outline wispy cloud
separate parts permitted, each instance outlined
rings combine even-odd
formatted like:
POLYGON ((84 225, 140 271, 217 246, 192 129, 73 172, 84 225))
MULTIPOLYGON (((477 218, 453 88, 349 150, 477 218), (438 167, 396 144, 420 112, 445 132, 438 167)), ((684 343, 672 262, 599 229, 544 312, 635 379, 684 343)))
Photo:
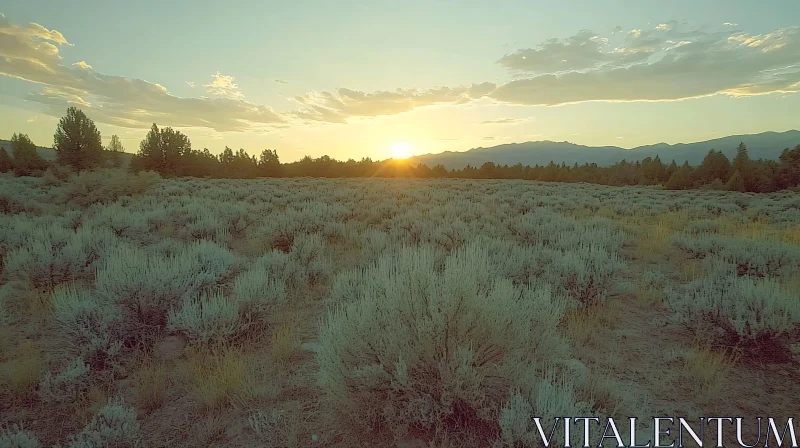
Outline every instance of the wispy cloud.
POLYGON ((307 120, 320 121, 335 123, 345 123, 348 117, 372 117, 384 115, 393 115, 412 110, 416 108, 430 105, 448 103, 462 103, 485 96, 494 88, 494 84, 480 84, 467 87, 458 87, 454 88, 442 87, 431 89, 398 89, 394 91, 381 91, 370 93, 342 88, 333 93, 329 92, 313 92, 294 98, 301 106, 300 110, 294 113, 296 117, 307 120))
POLYGON ((191 81, 187 81, 185 82, 190 88, 194 88, 196 87, 196 83, 191 81))
POLYGON ((527 120, 527 118, 498 118, 500 119, 495 119, 479 122, 479 124, 513 124, 523 122, 527 120))
POLYGON ((289 82, 284 80, 278 79, 273 80, 277 83, 283 84, 287 84, 289 82))
POLYGON ((27 124, 28 123, 32 123, 38 120, 39 117, 37 116, 30 116, 30 117, 26 119, 27 124))

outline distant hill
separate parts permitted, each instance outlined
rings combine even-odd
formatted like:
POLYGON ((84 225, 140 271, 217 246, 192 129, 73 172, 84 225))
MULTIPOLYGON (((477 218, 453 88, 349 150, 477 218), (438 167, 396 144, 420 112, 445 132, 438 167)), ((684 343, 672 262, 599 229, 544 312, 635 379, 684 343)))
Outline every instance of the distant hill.
POLYGON ((752 159, 762 159, 777 160, 783 150, 800 145, 800 131, 792 130, 784 132, 766 132, 758 134, 730 136, 701 142, 674 144, 661 143, 628 149, 613 146, 593 147, 564 142, 541 141, 500 145, 486 148, 481 147, 462 152, 448 152, 416 156, 408 160, 413 164, 422 163, 430 167, 440 164, 449 169, 459 169, 468 165, 478 167, 487 162, 492 162, 498 165, 547 165, 552 161, 558 164, 564 163, 568 165, 590 163, 595 163, 599 166, 609 166, 624 159, 633 162, 658 155, 663 162, 668 164, 674 159, 679 165, 686 161, 693 165, 699 165, 710 149, 720 150, 732 161, 740 142, 744 142, 752 159))
MULTIPOLYGON (((53 148, 39 147, 37 145, 37 151, 42 158, 46 160, 51 162, 55 161, 57 157, 57 153, 53 148)), ((122 154, 121 162, 123 167, 127 167, 133 154, 127 152, 122 154)), ((0 147, 5 148, 9 155, 12 155, 11 148, 11 142, 6 140, 0 140, 0 147)))

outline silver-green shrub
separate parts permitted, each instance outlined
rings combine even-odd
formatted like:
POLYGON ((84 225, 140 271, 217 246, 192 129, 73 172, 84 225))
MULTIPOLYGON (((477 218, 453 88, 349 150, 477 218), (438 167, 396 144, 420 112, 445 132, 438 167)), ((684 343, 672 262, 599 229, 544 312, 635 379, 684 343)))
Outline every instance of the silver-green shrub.
POLYGON ((672 312, 671 320, 687 327, 696 334, 711 331, 712 335, 732 343, 740 343, 750 347, 763 343, 785 345, 787 336, 800 330, 800 302, 797 297, 786 290, 774 279, 760 279, 732 274, 726 274, 713 270, 711 274, 688 284, 685 288, 668 288, 666 292, 667 297, 665 304, 672 312))
POLYGON ((138 448, 143 446, 140 426, 136 418, 136 413, 135 409, 126 405, 120 400, 112 400, 98 411, 91 421, 77 435, 71 436, 67 448, 103 448, 107 447, 124 448, 138 448))
POLYGON ((242 312, 246 314, 252 319, 260 319, 266 317, 276 305, 286 300, 286 293, 285 282, 280 278, 275 279, 268 276, 266 271, 255 268, 244 272, 235 278, 233 289, 233 297, 238 304, 242 312))
POLYGON ((54 320, 60 325, 61 331, 59 335, 66 339, 68 349, 74 354, 80 356, 90 364, 93 369, 100 370, 113 365, 120 354, 122 347, 122 335, 120 331, 120 326, 122 322, 122 314, 116 304, 98 297, 89 291, 72 288, 62 288, 55 291, 52 296, 52 309, 54 320))
POLYGON ((170 330, 182 332, 191 339, 195 339, 204 342, 224 341, 242 332, 244 328, 243 322, 240 320, 238 304, 234 301, 226 298, 219 292, 205 293, 195 298, 186 298, 180 307, 169 311, 168 320, 168 326, 170 330))
POLYGON ((48 371, 40 381, 38 391, 39 397, 42 403, 47 406, 60 405, 75 403, 89 390, 90 370, 89 366, 80 357, 75 359, 61 372, 57 376, 48 371))
POLYGON ((40 448, 41 444, 37 436, 30 432, 23 430, 19 426, 15 425, 1 432, 0 433, 0 448, 40 448))
POLYGON ((165 256, 138 248, 122 247, 110 254, 98 270, 95 288, 99 297, 107 301, 118 303, 123 310, 126 339, 136 339, 149 336, 152 332, 164 329, 167 323, 167 313, 179 305, 184 298, 194 298, 204 290, 214 287, 233 275, 238 266, 239 260, 235 255, 211 242, 202 241, 193 244, 173 256, 165 256))
POLYGON ((448 257, 442 269, 433 269, 436 256, 430 248, 406 249, 396 256, 397 264, 386 262, 372 273, 375 281, 365 284, 362 297, 332 311, 321 330, 318 358, 320 364, 319 379, 336 414, 349 424, 401 435, 410 428, 447 431, 447 423, 463 411, 474 416, 473 424, 496 422, 512 388, 537 377, 537 366, 545 366, 566 356, 568 347, 555 328, 567 305, 552 300, 548 289, 517 288, 510 281, 493 277, 488 253, 478 245, 469 244, 448 257))
POLYGON ((624 269, 625 265, 616 254, 610 253, 603 248, 592 245, 584 245, 572 250, 554 252, 552 261, 547 267, 542 278, 570 297, 585 305, 597 303, 606 299, 617 283, 619 273, 624 269))

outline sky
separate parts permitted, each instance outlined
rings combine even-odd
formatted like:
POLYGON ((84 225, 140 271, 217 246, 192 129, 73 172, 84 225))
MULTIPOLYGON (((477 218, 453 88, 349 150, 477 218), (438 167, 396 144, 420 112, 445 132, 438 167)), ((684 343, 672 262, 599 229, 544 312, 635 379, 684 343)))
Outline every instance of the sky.
POLYGON ((608 0, 604 2, 567 0, 337 0, 266 1, 262 0, 194 1, 14 0, 0 3, 0 140, 25 132, 40 146, 51 146, 58 118, 75 105, 96 122, 105 143, 116 133, 128 152, 134 152, 153 123, 178 129, 190 138, 193 148, 219 153, 227 146, 257 155, 264 149, 276 149, 283 162, 325 155, 338 159, 389 158, 397 147, 414 155, 537 140, 567 141, 592 146, 612 145, 629 148, 645 144, 695 142, 729 135, 798 129, 800 121, 800 0, 741 1, 737 0, 608 0))

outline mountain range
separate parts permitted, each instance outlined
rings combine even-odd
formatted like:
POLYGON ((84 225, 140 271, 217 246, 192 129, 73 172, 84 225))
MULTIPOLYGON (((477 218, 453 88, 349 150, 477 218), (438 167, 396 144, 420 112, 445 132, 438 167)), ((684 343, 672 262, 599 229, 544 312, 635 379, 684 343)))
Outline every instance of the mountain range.
POLYGON ((422 163, 430 167, 440 164, 449 169, 459 169, 468 165, 478 167, 487 162, 492 162, 497 165, 514 165, 518 163, 530 166, 539 165, 544 166, 552 161, 559 165, 563 162, 568 165, 590 163, 595 163, 599 166, 608 166, 624 160, 631 162, 640 161, 648 157, 654 158, 658 155, 663 163, 667 164, 674 160, 680 165, 687 161, 692 165, 699 165, 710 149, 722 151, 731 161, 735 156, 739 143, 743 143, 747 146, 750 159, 777 160, 784 149, 800 145, 800 131, 792 130, 783 132, 767 132, 756 134, 729 136, 700 142, 672 144, 661 143, 628 149, 612 146, 593 147, 564 142, 542 141, 506 144, 490 147, 480 147, 461 152, 447 152, 414 156, 408 160, 413 165, 422 163))

